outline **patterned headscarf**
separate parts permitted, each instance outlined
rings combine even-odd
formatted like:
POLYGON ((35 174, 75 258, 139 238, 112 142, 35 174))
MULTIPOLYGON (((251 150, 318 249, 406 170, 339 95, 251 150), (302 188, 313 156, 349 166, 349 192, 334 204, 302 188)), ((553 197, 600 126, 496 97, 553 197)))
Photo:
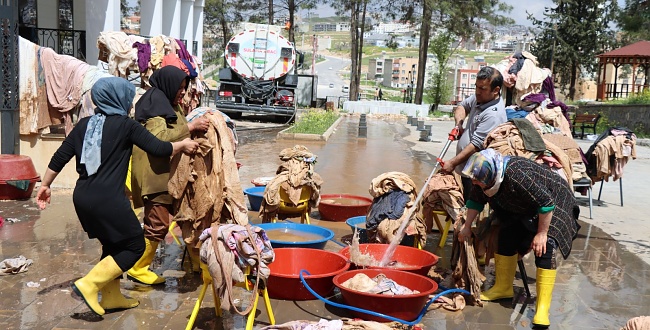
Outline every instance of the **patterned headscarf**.
POLYGON ((490 197, 497 193, 505 173, 505 168, 510 157, 508 156, 504 157, 493 149, 489 148, 473 154, 468 160, 462 172, 463 175, 469 178, 480 182, 486 185, 484 189, 485 194, 490 197))
POLYGON ((126 116, 131 107, 135 94, 135 86, 123 78, 113 77, 107 77, 105 78, 100 78, 93 86, 91 90, 91 97, 96 106, 95 114, 89 119, 84 137, 80 163, 85 165, 88 177, 94 175, 101 164, 101 144, 103 133, 103 128, 106 117, 113 115, 126 116))

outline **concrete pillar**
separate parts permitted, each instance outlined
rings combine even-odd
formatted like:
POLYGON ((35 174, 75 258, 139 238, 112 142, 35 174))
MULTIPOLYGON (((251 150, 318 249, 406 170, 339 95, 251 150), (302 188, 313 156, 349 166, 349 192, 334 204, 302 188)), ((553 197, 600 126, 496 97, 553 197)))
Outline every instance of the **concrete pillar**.
POLYGON ((157 36, 163 34, 163 5, 162 1, 152 0, 141 0, 141 19, 140 34, 146 36, 152 37, 157 36))
POLYGON ((121 15, 120 8, 120 0, 93 0, 91 5, 87 5, 85 9, 86 17, 86 62, 92 65, 97 65, 99 51, 96 42, 100 32, 109 31, 120 31, 120 19, 121 15))
POLYGON ((181 0, 163 0, 163 17, 162 28, 163 34, 177 39, 181 37, 181 0))
POLYGON ((195 39, 194 36, 194 0, 183 0, 181 4, 181 25, 180 27, 181 31, 180 38, 187 41, 187 47, 188 51, 192 52, 192 44, 195 39))
MULTIPOLYGON (((203 11, 205 0, 196 0, 194 3, 194 8, 193 12, 194 16, 193 22, 194 26, 194 41, 198 43, 196 54, 191 54, 196 56, 202 63, 203 39, 203 33, 204 15, 203 11)), ((192 45, 188 45, 188 50, 193 53, 192 45)))

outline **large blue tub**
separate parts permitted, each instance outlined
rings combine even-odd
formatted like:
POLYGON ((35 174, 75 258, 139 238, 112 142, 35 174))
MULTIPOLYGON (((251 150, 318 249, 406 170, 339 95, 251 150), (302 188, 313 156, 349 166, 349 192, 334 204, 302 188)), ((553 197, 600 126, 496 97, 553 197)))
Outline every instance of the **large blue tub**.
POLYGON ((258 187, 253 187, 245 189, 244 188, 244 193, 247 195, 250 205, 252 211, 259 211, 262 202, 264 197, 264 191, 266 187, 265 186, 262 186, 258 187))
POLYGON ((282 248, 287 247, 323 249, 328 241, 334 237, 334 232, 331 230, 320 226, 287 222, 279 222, 277 223, 265 223, 256 225, 268 232, 273 231, 280 230, 284 232, 295 234, 299 232, 305 233, 305 235, 314 236, 318 236, 319 238, 303 241, 287 241, 274 239, 270 235, 269 238, 273 248, 282 248))

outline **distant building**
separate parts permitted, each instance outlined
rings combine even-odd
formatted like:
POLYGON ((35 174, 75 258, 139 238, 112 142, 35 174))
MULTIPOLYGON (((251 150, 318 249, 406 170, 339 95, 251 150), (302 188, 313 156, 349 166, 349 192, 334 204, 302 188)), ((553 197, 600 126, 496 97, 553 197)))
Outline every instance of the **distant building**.
POLYGON ((382 85, 389 86, 395 88, 405 88, 412 84, 416 81, 416 77, 418 68, 418 58, 410 57, 404 58, 397 58, 392 60, 391 71, 391 79, 388 81, 384 80, 382 85))
POLYGON ((393 60, 389 58, 388 59, 384 53, 381 58, 374 58, 369 60, 368 71, 368 79, 374 79, 376 82, 381 83, 386 80, 391 81, 392 62, 393 60))
POLYGON ((341 32, 350 31, 350 24, 346 22, 341 22, 337 23, 314 23, 313 28, 313 32, 341 32))
POLYGON ((373 32, 378 34, 397 33, 406 33, 411 31, 412 27, 411 23, 380 23, 373 27, 373 32))

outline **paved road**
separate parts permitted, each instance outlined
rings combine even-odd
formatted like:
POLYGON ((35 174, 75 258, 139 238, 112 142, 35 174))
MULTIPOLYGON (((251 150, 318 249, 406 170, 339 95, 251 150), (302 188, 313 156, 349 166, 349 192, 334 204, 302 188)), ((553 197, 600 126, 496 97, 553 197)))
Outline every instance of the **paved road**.
POLYGON ((350 60, 334 57, 325 56, 326 60, 316 64, 316 68, 319 81, 318 84, 318 98, 325 98, 329 96, 339 97, 340 96, 346 96, 349 94, 342 92, 342 86, 349 86, 349 81, 341 79, 341 74, 345 72, 344 70, 349 70, 350 60), (334 87, 329 87, 331 83, 334 87))

